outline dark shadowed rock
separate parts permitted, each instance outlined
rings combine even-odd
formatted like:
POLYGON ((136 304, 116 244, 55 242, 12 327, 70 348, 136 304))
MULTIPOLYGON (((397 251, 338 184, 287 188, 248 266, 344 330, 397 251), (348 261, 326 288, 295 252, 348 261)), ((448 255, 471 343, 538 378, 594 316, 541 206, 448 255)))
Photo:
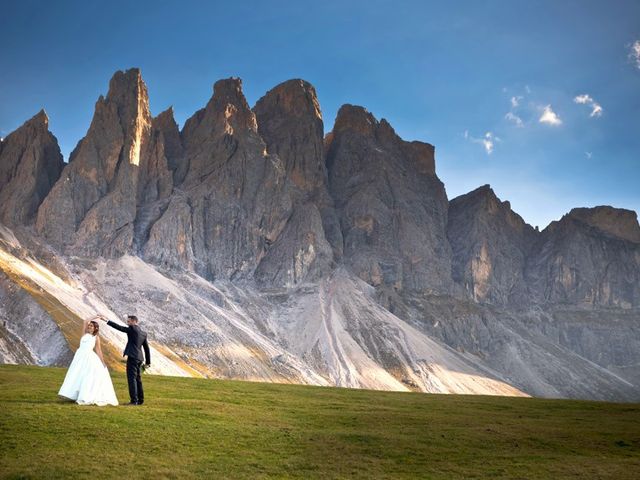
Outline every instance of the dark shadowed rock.
POLYGON ((276 240, 258 266, 255 275, 257 282, 263 286, 294 286, 304 281, 315 281, 330 273, 330 269, 332 262, 332 250, 330 245, 323 234, 322 220, 319 212, 313 202, 295 206, 293 213, 287 222, 283 231, 276 240))
POLYGON ((551 223, 542 233, 527 264, 527 278, 532 294, 537 301, 542 302, 616 306, 626 308, 640 305, 640 243, 638 239, 639 228, 635 212, 608 207, 602 207, 574 209, 560 220, 551 223))
POLYGON ((182 182, 186 173, 186 164, 183 159, 184 153, 178 125, 175 121, 172 106, 170 108, 161 113, 152 120, 153 127, 157 135, 162 135, 162 139, 159 143, 163 145, 164 149, 164 153, 167 159, 169 169, 173 172, 174 182, 176 185, 182 182))
POLYGON ((631 210, 616 208, 609 206, 599 206, 592 208, 576 208, 572 209, 569 215, 592 227, 597 229, 604 234, 637 243, 640 243, 640 228, 638 221, 637 213, 631 210))
MULTIPOLYGON (((254 108, 257 120, 258 130, 265 142, 269 153, 277 155, 283 163, 288 178, 300 192, 297 210, 288 223, 303 221, 308 228, 314 226, 312 230, 301 229, 302 225, 288 225, 287 234, 288 242, 280 241, 270 251, 270 258, 264 258, 265 265, 273 264, 274 258, 289 259, 295 263, 305 258, 312 259, 310 255, 300 256, 300 249, 309 247, 322 255, 314 258, 313 265, 316 274, 328 271, 332 263, 332 257, 340 258, 342 253, 342 237, 333 201, 328 192, 325 161, 322 117, 315 90, 312 85, 303 80, 296 79, 285 82, 275 87, 259 100, 254 108), (334 252, 323 252, 327 241, 331 244, 334 252), (292 232, 298 232, 297 237, 291 237, 292 232), (316 217, 320 218, 322 222, 315 222, 316 217), (314 239, 313 243, 308 243, 310 239, 314 239)), ((312 265, 306 265, 302 270, 306 270, 312 265)), ((266 273, 264 265, 260 272, 266 273)))
POLYGON ((143 250, 145 258, 172 267, 193 269, 208 278, 237 279, 250 279, 259 263, 279 237, 292 213, 292 187, 286 178, 286 173, 278 157, 267 154, 265 145, 258 133, 255 118, 242 93, 240 80, 232 78, 216 82, 213 95, 206 108, 197 112, 186 123, 181 135, 185 150, 186 176, 180 187, 181 192, 172 197, 166 210, 150 231, 149 238, 143 250))
POLYGON ((345 262, 363 279, 372 285, 400 291, 447 292, 451 287, 451 251, 446 235, 447 213, 447 199, 443 184, 434 173, 433 147, 415 142, 408 143, 402 140, 384 119, 379 122, 364 108, 345 104, 338 113, 334 128, 326 142, 330 192, 334 199, 342 227, 345 262))
POLYGON ((326 187, 326 172, 323 147, 323 121, 315 90, 312 85, 303 80, 296 79, 279 84, 259 100, 253 109, 257 118, 258 130, 267 145, 268 153, 278 155, 282 161, 289 177, 294 184, 304 192, 315 192, 326 187))
POLYGON ((521 301, 526 292, 524 281, 524 273, 527 255, 538 233, 518 215, 511 210, 509 202, 499 200, 489 185, 485 185, 471 192, 452 199, 449 203, 448 228, 447 233, 452 248, 453 260, 452 274, 455 281, 463 285, 464 289, 477 301, 504 304, 521 301))
POLYGON ((0 144, 0 222, 11 226, 24 225, 33 223, 39 206, 59 177, 64 165, 62 156, 56 139, 48 130, 48 118, 45 112, 41 111, 4 139, 0 144))

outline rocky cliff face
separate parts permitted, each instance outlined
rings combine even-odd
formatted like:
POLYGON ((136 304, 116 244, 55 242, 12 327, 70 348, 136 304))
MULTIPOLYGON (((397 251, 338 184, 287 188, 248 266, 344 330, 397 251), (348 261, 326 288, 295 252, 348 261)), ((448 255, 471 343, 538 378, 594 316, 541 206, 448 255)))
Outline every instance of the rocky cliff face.
POLYGON ((385 119, 378 120, 362 107, 344 104, 327 136, 315 90, 306 80, 291 80, 274 87, 250 109, 238 78, 216 81, 210 101, 179 129, 170 109, 152 118, 146 87, 138 69, 115 73, 106 96, 98 98, 91 126, 64 168, 55 138, 49 132, 43 111, 0 143, 0 319, 0 361, 55 363, 65 360, 75 334, 64 329, 69 322, 96 310, 112 317, 136 308, 157 342, 163 372, 399 390, 553 396, 627 400, 640 398, 638 370, 640 337, 640 230, 635 212, 608 207, 576 208, 541 232, 533 229, 486 185, 450 201, 435 171, 434 146, 402 140, 385 119), (41 324, 50 343, 33 324, 41 324))
POLYGON ((640 229, 635 212, 604 206, 600 207, 574 209, 557 222, 552 222, 542 233, 527 263, 526 276, 532 295, 539 302, 630 308, 640 306, 640 229))
POLYGON ((454 281, 462 285, 475 301, 503 304, 522 302, 526 295, 526 287, 524 276, 527 257, 537 237, 537 232, 518 215, 511 210, 509 202, 501 202, 488 184, 452 200, 449 202, 447 235, 453 251, 452 273, 454 281))
POLYGON ((327 175, 324 152, 324 130, 322 117, 315 90, 309 83, 302 80, 290 80, 275 87, 257 102, 254 108, 259 132, 266 144, 269 153, 277 155, 282 161, 287 177, 296 188, 296 204, 286 232, 274 247, 272 254, 261 263, 258 276, 262 283, 295 283, 304 277, 316 280, 329 272, 335 258, 340 258, 342 254, 342 234, 333 201, 328 192, 327 175), (290 270, 294 275, 284 273, 290 270))
POLYGON ((41 111, 0 142, 0 222, 11 226, 32 224, 35 218, 38 208, 60 175, 64 165, 62 156, 56 139, 48 130, 48 118, 45 112, 41 111))
POLYGON ((98 99, 90 129, 71 155, 70 162, 39 209, 36 225, 38 233, 54 245, 64 251, 87 256, 118 256, 131 251, 134 243, 134 226, 139 206, 167 196, 171 193, 172 179, 162 142, 163 136, 154 134, 148 103, 147 89, 137 68, 117 73, 111 79, 107 96, 98 99))
POLYGON ((256 118, 245 100, 239 79, 227 79, 215 83, 213 96, 205 108, 197 112, 186 123, 181 135, 184 151, 181 161, 185 163, 184 179, 171 197, 165 211, 152 228, 143 250, 145 258, 169 267, 190 268, 209 279, 252 279, 261 263, 276 262, 282 266, 282 271, 260 269, 258 278, 285 284, 301 280, 309 266, 326 247, 318 242, 324 242, 323 235, 313 236, 314 219, 312 215, 301 218, 299 214, 294 215, 295 187, 289 180, 281 159, 268 153, 266 145, 258 132, 256 118))
POLYGON ((327 161, 330 192, 335 201, 344 240, 344 260, 357 275, 371 285, 393 292, 405 290, 427 292, 447 292, 452 288, 451 269, 451 250, 446 236, 447 214, 447 199, 443 184, 435 175, 434 162, 434 148, 430 145, 418 142, 404 142, 385 119, 378 121, 362 107, 346 105, 339 110, 333 130, 327 139, 327 161))

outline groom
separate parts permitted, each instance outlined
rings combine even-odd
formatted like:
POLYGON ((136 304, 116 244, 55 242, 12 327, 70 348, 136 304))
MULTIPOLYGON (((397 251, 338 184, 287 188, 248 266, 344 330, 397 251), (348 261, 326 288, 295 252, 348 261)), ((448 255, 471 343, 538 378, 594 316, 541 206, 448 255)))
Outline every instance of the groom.
POLYGON ((127 364, 126 369, 130 398, 130 403, 127 405, 142 405, 144 402, 144 395, 141 377, 141 370, 143 359, 142 352, 142 348, 144 348, 145 367, 150 367, 150 351, 147 340, 147 334, 138 327, 138 318, 134 315, 128 315, 127 320, 127 328, 106 319, 103 315, 99 318, 107 322, 107 325, 127 334, 128 340, 124 351, 123 356, 127 355, 127 364))

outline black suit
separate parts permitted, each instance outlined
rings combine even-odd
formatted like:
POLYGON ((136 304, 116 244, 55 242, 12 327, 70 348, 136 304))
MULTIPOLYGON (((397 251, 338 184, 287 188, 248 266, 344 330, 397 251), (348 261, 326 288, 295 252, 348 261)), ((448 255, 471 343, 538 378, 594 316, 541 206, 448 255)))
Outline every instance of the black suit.
POLYGON ((141 379, 141 366, 144 358, 147 365, 151 363, 149 346, 148 345, 146 332, 142 331, 137 325, 133 325, 125 327, 108 320, 107 324, 112 327, 127 334, 128 340, 124 351, 123 356, 127 356, 127 378, 131 403, 142 404, 144 401, 144 394, 141 379), (144 349, 144 357, 141 350, 144 349))

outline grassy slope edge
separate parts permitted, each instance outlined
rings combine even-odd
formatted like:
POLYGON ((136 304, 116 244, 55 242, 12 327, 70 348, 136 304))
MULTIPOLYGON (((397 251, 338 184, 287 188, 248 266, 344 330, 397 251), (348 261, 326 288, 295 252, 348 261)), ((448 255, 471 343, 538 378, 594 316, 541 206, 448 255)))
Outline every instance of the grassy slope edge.
MULTIPOLYGON (((141 407, 85 407, 59 401, 55 395, 64 377, 65 369, 0 365, 0 478, 129 478, 132 471, 135 478, 346 478, 635 478, 640 469, 640 405, 563 400, 386 392, 319 387, 153 376, 144 376, 147 404, 141 407)), ((127 401, 125 375, 116 372, 113 380, 120 402, 127 401)))

